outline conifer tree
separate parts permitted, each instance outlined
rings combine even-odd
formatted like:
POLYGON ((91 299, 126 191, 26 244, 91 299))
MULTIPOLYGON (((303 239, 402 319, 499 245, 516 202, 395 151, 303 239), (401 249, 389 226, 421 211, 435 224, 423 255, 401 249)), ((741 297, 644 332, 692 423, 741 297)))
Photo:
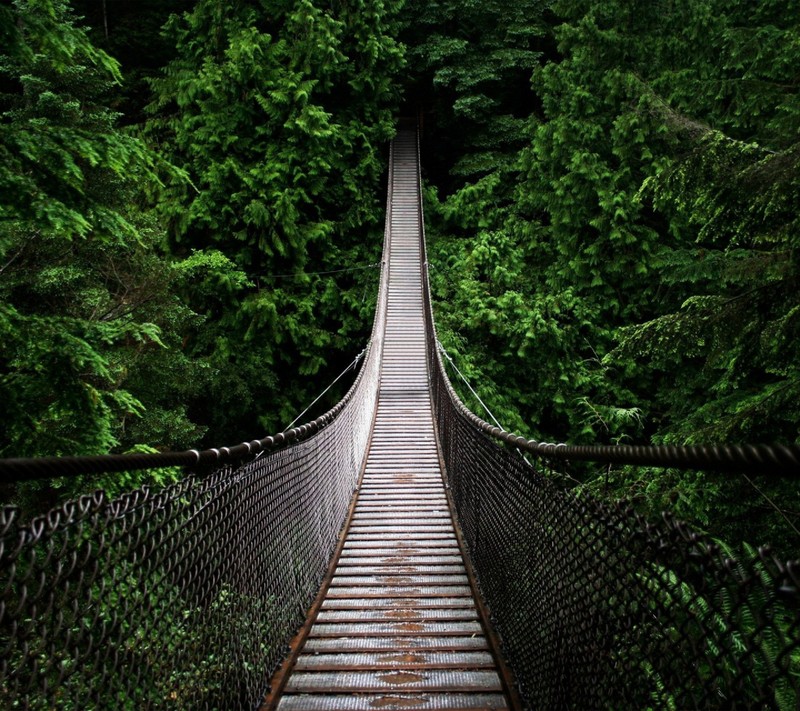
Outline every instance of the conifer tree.
POLYGON ((190 315, 169 292, 171 267, 156 253, 161 231, 143 211, 144 193, 158 188, 159 161, 143 142, 116 127, 117 116, 108 108, 108 90, 120 80, 118 64, 93 46, 63 0, 17 0, 0 15, 0 190, 0 334, 0 408, 4 425, 0 451, 5 456, 96 454, 153 441, 169 447, 199 434, 167 387, 143 389, 142 367, 151 375, 169 367, 185 376, 187 364, 177 353, 166 358, 164 346, 177 338, 180 325, 190 315), (154 439, 139 439, 147 431, 154 439))
MULTIPOLYGON (((443 302, 438 311, 446 327, 444 336, 461 355, 463 368, 480 385, 482 397, 511 425, 540 438, 590 442, 639 441, 685 443, 798 439, 798 352, 796 235, 798 88, 795 65, 797 21, 786 2, 732 4, 716 0, 648 5, 621 0, 589 3, 560 0, 551 4, 554 50, 532 75, 537 109, 529 118, 529 145, 517 154, 515 191, 511 197, 501 181, 479 181, 431 212, 474 236, 432 247, 434 283, 443 302)), ((639 470, 602 474, 592 486, 612 496, 631 496, 652 512, 668 507, 727 536, 783 540, 788 529, 744 479, 639 470)), ((760 482, 776 501, 792 492, 760 482)))
POLYGON ((178 55, 155 85, 152 128, 173 160, 189 173, 191 184, 173 183, 163 207, 171 222, 176 251, 219 250, 248 275, 248 285, 235 304, 209 317, 214 321, 191 341, 195 352, 210 354, 218 371, 214 400, 220 409, 252 430, 252 413, 261 413, 260 425, 267 429, 281 428, 291 420, 300 402, 310 400, 318 384, 307 380, 342 354, 348 360, 362 347, 372 311, 362 296, 377 283, 375 270, 356 270, 335 278, 313 274, 377 262, 380 247, 380 181, 386 142, 391 137, 398 95, 395 78, 404 60, 392 33, 399 2, 338 4, 307 0, 280 3, 269 0, 249 0, 229 5, 212 0, 200 0, 192 11, 171 20, 166 29, 176 42, 178 55), (288 377, 300 375, 291 386, 288 377))

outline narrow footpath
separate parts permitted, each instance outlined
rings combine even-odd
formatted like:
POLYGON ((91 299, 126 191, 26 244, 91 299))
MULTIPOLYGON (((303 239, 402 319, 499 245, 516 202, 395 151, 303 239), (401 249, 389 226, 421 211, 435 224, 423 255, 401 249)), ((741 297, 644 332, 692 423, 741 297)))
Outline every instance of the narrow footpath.
POLYGON ((362 483, 342 551, 324 598, 281 694, 272 704, 280 711, 352 711, 371 709, 507 709, 503 688, 482 624, 451 517, 441 473, 429 392, 422 291, 420 215, 416 134, 402 131, 392 149, 388 310, 377 414, 362 483))

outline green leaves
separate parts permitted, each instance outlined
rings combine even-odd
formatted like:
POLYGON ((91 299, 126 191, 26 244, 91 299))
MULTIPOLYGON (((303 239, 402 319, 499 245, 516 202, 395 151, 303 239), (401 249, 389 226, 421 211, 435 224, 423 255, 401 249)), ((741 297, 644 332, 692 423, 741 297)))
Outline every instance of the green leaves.
MULTIPOLYGON (((450 177, 442 178, 442 167, 429 170, 443 198, 429 202, 432 273, 441 338, 479 393, 506 426, 545 440, 681 443, 798 440, 800 415, 796 402, 799 363, 797 234, 798 175, 797 146, 796 15, 780 0, 755 6, 685 0, 662 4, 557 1, 547 8, 528 6, 526 45, 514 46, 509 34, 486 32, 471 51, 474 25, 515 26, 506 3, 434 5, 419 15, 433 29, 413 52, 425 68, 437 93, 427 128, 435 158, 449 161, 450 177), (497 88, 529 60, 538 47, 545 51, 533 68, 531 89, 518 87, 514 98, 497 88)), ((592 485, 612 496, 629 494, 652 511, 665 505, 721 531, 765 531, 787 540, 767 515, 736 501, 750 496, 709 477, 632 471, 600 476, 592 485), (734 523, 746 511, 754 526, 734 523), (731 515, 712 515, 720 505, 731 515)))
MULTIPOLYGON (((0 51, 0 187, 0 332, 5 346, 0 357, 0 400, 6 425, 0 443, 2 456, 98 454, 140 443, 130 421, 144 422, 154 431, 159 410, 175 420, 170 408, 180 385, 153 387, 139 376, 164 371, 164 359, 171 359, 168 367, 187 374, 189 364, 177 353, 164 354, 180 340, 179 331, 190 314, 171 293, 171 267, 157 251, 163 235, 142 210, 146 195, 159 191, 159 173, 165 164, 141 140, 115 126, 117 117, 107 106, 108 89, 120 79, 118 63, 93 46, 84 31, 76 26, 65 3, 45 0, 17 0, 9 16, 14 25, 3 30, 13 38, 0 51)), ((161 446, 180 444, 178 439, 162 430, 161 446)), ((183 431, 199 432, 182 413, 183 431)))
POLYGON ((355 263, 375 261, 379 252, 383 147, 393 130, 393 113, 398 101, 396 77, 403 64, 402 50, 393 36, 399 3, 355 3, 334 7, 309 0, 281 3, 270 0, 249 0, 221 13, 218 2, 201 1, 186 15, 172 18, 166 28, 177 46, 177 57, 152 84, 156 95, 149 130, 190 176, 193 188, 173 179, 161 206, 170 224, 176 252, 192 252, 190 266, 201 259, 213 259, 212 274, 239 274, 231 299, 217 297, 188 283, 185 293, 193 309, 207 317, 202 330, 187 339, 191 353, 215 363, 215 412, 205 415, 214 422, 213 437, 251 436, 252 412, 262 413, 262 426, 277 429, 285 424, 282 413, 304 398, 303 376, 317 373, 360 350, 370 323, 363 294, 374 295, 374 278, 358 273, 332 277, 291 278, 293 274, 337 270, 355 263), (246 351, 235 347, 236 342, 248 344, 246 351))
POLYGON ((125 335, 120 328, 88 327, 82 320, 51 316, 24 316, 11 306, 4 305, 0 311, 0 331, 5 345, 3 361, 6 374, 2 380, 5 419, 9 424, 4 436, 4 452, 8 457, 66 453, 105 453, 118 443, 112 428, 116 416, 141 413, 141 403, 124 391, 109 388, 118 376, 102 346, 112 344, 125 335))
POLYGON ((437 136, 426 152, 426 164, 437 161, 439 152, 444 155, 445 169, 453 178, 442 186, 448 192, 459 189, 469 182, 506 167, 511 153, 521 147, 524 140, 524 118, 528 115, 533 98, 529 78, 541 55, 540 46, 544 31, 541 15, 546 3, 536 0, 513 3, 492 0, 488 2, 407 3, 405 11, 407 27, 404 38, 409 47, 410 63, 417 73, 416 84, 410 93, 417 101, 428 101, 437 136))

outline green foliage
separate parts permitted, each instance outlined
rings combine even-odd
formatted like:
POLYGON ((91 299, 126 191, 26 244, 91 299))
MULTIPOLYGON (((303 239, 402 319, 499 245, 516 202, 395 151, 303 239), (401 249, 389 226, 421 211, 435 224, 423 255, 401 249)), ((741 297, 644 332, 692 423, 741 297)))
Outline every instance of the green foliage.
MULTIPOLYGON (((189 416, 183 401, 201 385, 202 364, 191 362, 181 350, 181 332, 196 318, 173 294, 178 275, 162 251, 163 232, 146 209, 148 196, 157 194, 163 173, 179 178, 142 140, 116 127, 117 117, 108 107, 110 92, 120 78, 117 62, 93 46, 62 1, 17 0, 2 18, 6 38, 0 57, 0 267, 0 411, 4 424, 0 445, 2 456, 34 456, 68 454, 99 454, 155 444, 162 448, 187 448, 204 432, 189 416)), ((17 502, 34 511, 102 484, 114 491, 150 480, 173 480, 174 473, 157 472, 149 478, 136 475, 24 484, 16 488, 17 502)))
POLYGON ((377 261, 381 207, 379 196, 383 146, 393 131, 393 111, 398 100, 395 77, 403 65, 402 51, 392 34, 399 3, 357 3, 339 6, 305 0, 289 3, 254 0, 225 8, 217 2, 201 1, 185 15, 172 17, 165 30, 177 45, 177 56, 153 84, 156 96, 150 128, 174 161, 187 169, 192 184, 172 181, 161 206, 170 221, 175 250, 218 250, 245 276, 211 307, 203 288, 187 287, 188 302, 208 320, 190 340, 190 350, 213 363, 212 398, 219 415, 208 413, 215 437, 227 432, 252 437, 252 413, 258 413, 260 427, 277 430, 290 421, 300 405, 313 397, 306 376, 333 371, 362 346, 372 307, 360 297, 367 291, 374 293, 375 274, 356 271, 335 278, 304 275, 377 261))
MULTIPOLYGON (((435 68, 434 81, 455 91, 450 102, 478 125, 465 142, 466 163, 449 162, 453 173, 461 176, 465 164, 477 172, 465 183, 430 172, 443 191, 457 190, 441 201, 429 193, 432 276, 442 340, 479 393, 505 426, 547 441, 688 443, 797 440, 799 423, 797 218, 798 186, 796 47, 798 21, 786 2, 734 5, 717 0, 650 4, 558 1, 529 14, 527 26, 538 31, 534 46, 544 52, 533 72, 529 109, 513 114, 526 122, 522 141, 511 141, 484 116, 503 115, 501 94, 488 103, 467 95, 470 75, 465 22, 456 22, 417 52, 435 68), (485 142, 486 154, 473 153, 475 135, 485 142)), ((722 535, 797 544, 795 533, 745 479, 673 472, 623 470, 583 474, 587 485, 610 496, 630 496, 651 513, 668 507, 722 535)), ((757 480, 758 488, 796 513, 795 497, 786 487, 757 480)), ((426 121, 432 145, 441 139, 437 122, 426 121)), ((485 25, 497 8, 490 5, 482 16, 485 25)))
POLYGON ((140 300, 148 299, 155 288, 143 274, 135 274, 136 259, 146 261, 144 237, 133 223, 125 199, 133 199, 133 179, 157 185, 156 160, 141 141, 114 129, 114 116, 102 103, 102 95, 119 75, 115 61, 91 46, 83 32, 72 25, 66 6, 59 2, 21 2, 14 3, 14 38, 0 60, 4 91, 0 98, 3 119, 0 125, 0 181, 5 199, 0 204, 0 277, 0 328, 4 339, 2 397, 9 422, 1 451, 20 455, 106 451, 118 442, 116 417, 141 414, 141 401, 119 386, 122 365, 114 362, 113 349, 123 343, 132 351, 162 345, 157 323, 131 318, 140 300))
POLYGON ((530 73, 540 60, 544 30, 541 15, 547 3, 540 0, 527 0, 513 3, 500 0, 485 2, 447 0, 435 3, 407 2, 404 14, 407 27, 402 35, 409 47, 409 62, 417 74, 409 91, 411 100, 427 100, 430 111, 426 116, 425 131, 435 131, 435 139, 425 146, 425 165, 430 170, 442 169, 436 163, 445 164, 450 177, 441 176, 440 182, 449 192, 488 174, 500 172, 513 160, 514 152, 524 144, 524 127, 533 97, 529 82, 530 73))
POLYGON ((690 439, 796 438, 800 413, 797 407, 800 372, 798 368, 798 306, 797 217, 790 206, 798 200, 798 146, 777 152, 737 141, 707 129, 694 140, 694 152, 645 184, 644 190, 652 193, 655 204, 697 226, 696 242, 666 255, 660 268, 666 286, 687 296, 679 310, 623 330, 621 343, 613 359, 646 356, 657 370, 673 369, 676 362, 682 363, 681 376, 687 390, 710 391, 715 396, 702 404, 675 393, 666 393, 676 435, 690 439), (716 177, 712 184, 707 180, 710 173, 716 177))
MULTIPOLYGON (((624 415, 604 394, 603 385, 608 391, 607 371, 586 343, 594 322, 592 313, 572 289, 548 294, 537 281, 529 280, 528 271, 541 255, 540 246, 532 232, 523 237, 512 225, 506 229, 481 232, 470 242, 459 238, 434 238, 430 253, 435 268, 431 271, 432 287, 437 301, 437 324, 442 342, 503 426, 547 441, 551 434, 569 429, 578 441, 618 441, 628 431, 638 429, 638 420, 624 415), (565 357, 577 349, 587 356, 578 361, 565 357)), ((434 209, 428 215, 437 218, 434 209)), ((458 388, 467 399, 469 394, 458 388)))
POLYGON ((116 0, 112 2, 93 0, 69 0, 75 12, 86 23, 88 35, 94 45, 104 50, 119 62, 123 80, 114 92, 112 107, 121 114, 120 119, 123 125, 141 125, 147 118, 145 109, 152 99, 148 80, 159 74, 162 68, 175 57, 175 44, 161 32, 161 28, 171 15, 189 10, 195 4, 194 0, 116 0))

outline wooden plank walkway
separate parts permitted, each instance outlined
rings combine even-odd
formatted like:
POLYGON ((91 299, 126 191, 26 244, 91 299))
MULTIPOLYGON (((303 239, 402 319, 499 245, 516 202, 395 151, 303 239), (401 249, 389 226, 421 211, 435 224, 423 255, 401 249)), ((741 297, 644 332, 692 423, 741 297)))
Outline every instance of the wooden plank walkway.
POLYGON ((403 131, 394 142, 393 157, 388 306, 381 382, 376 418, 364 475, 344 545, 323 600, 279 698, 271 703, 280 711, 355 711, 369 709, 498 709, 508 707, 501 680, 487 640, 454 529, 442 479, 429 394, 422 292, 416 135, 403 131))

